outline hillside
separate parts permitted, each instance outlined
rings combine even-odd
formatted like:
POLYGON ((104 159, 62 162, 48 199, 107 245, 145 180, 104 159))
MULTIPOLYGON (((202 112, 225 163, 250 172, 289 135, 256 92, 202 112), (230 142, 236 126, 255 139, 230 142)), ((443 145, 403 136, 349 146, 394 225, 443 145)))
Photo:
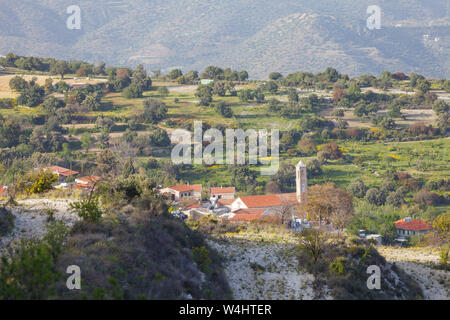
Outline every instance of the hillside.
POLYGON ((294 72, 300 70, 316 72, 332 65, 341 71, 353 75, 368 73, 377 74, 384 70, 398 70, 409 73, 414 71, 432 77, 448 77, 450 73, 448 4, 445 0, 422 1, 381 1, 382 15, 382 29, 370 31, 366 28, 366 10, 372 1, 314 1, 301 1, 235 0, 217 3, 212 3, 201 0, 165 1, 83 1, 79 3, 82 13, 82 30, 70 30, 66 28, 66 8, 73 3, 51 0, 23 1, 19 4, 11 0, 1 0, 0 23, 0 53, 5 54, 10 51, 25 55, 50 56, 67 59, 82 59, 97 62, 102 60, 110 64, 135 65, 142 63, 149 69, 167 69, 179 67, 186 71, 193 69, 201 69, 210 64, 247 69, 252 78, 265 78, 271 71, 294 72))

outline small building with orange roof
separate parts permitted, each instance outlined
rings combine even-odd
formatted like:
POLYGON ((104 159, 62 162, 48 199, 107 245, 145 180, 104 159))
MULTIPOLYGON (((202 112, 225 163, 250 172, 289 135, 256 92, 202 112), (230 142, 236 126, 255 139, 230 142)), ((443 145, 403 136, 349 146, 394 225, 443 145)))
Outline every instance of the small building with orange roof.
POLYGON ((400 237, 411 236, 420 234, 424 234, 432 230, 432 227, 430 223, 426 221, 420 220, 413 220, 412 218, 408 217, 403 219, 402 219, 395 222, 395 227, 397 231, 397 233, 400 237))
POLYGON ((184 198, 192 198, 197 200, 201 200, 202 194, 202 186, 201 184, 195 185, 183 184, 185 185, 177 185, 161 189, 158 191, 162 194, 166 194, 170 196, 173 201, 180 201, 184 198))

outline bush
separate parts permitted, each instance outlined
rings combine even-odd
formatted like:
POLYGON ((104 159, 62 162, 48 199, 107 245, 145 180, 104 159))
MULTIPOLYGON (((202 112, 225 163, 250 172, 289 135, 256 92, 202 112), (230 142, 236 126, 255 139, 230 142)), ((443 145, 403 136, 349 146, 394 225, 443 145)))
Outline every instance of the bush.
POLYGON ((193 247, 192 250, 193 258, 194 260, 197 264, 200 270, 204 273, 209 273, 212 262, 212 261, 209 256, 209 250, 204 246, 200 246, 202 247, 193 247))
POLYGON ((15 217, 14 216, 10 211, 2 207, 0 207, 0 236, 3 236, 7 234, 13 230, 14 226, 15 217))
POLYGON ((342 276, 345 272, 345 263, 347 259, 344 257, 338 257, 334 259, 334 260, 329 266, 330 271, 336 275, 342 276))
POLYGON ((42 241, 38 241, 32 240, 27 242, 22 241, 20 245, 10 251, 10 260, 3 256, 0 262, 0 300, 13 299, 11 300, 24 299, 47 299, 54 295, 55 291, 55 283, 61 278, 61 274, 56 267, 56 260, 61 252, 63 244, 68 233, 68 229, 61 222, 48 226, 48 232, 42 241))
POLYGON ((386 198, 383 192, 376 188, 372 188, 368 190, 365 196, 365 200, 369 203, 375 205, 380 206, 385 204, 386 198))
POLYGON ((34 171, 19 178, 19 180, 16 185, 17 192, 20 193, 32 194, 39 193, 43 193, 47 191, 52 189, 52 184, 58 180, 58 176, 49 171, 45 170, 41 170, 37 173, 34 171))
POLYGON ((353 194, 353 196, 357 197, 358 198, 364 198, 368 189, 361 178, 358 178, 354 180, 348 185, 347 190, 348 191, 353 194))
POLYGON ((84 199, 70 204, 70 208, 76 212, 80 218, 87 222, 97 223, 100 222, 103 212, 100 208, 98 199, 97 197, 93 197, 91 192, 89 199, 84 199))
POLYGON ((420 204, 428 206, 432 206, 440 203, 440 199, 439 195, 433 192, 431 192, 425 189, 421 189, 414 197, 414 201, 420 204))
POLYGON ((333 160, 342 158, 343 156, 342 152, 339 147, 337 143, 333 142, 331 142, 322 146, 322 150, 321 151, 326 155, 325 158, 333 160))

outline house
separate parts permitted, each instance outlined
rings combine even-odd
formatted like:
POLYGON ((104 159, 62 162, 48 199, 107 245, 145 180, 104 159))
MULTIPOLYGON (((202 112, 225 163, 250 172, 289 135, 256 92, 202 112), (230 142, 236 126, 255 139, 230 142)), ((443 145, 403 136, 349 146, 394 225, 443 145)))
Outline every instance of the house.
POLYGON ((69 84, 70 88, 81 88, 87 85, 86 83, 73 83, 69 84))
POLYGON ((207 85, 211 84, 215 82, 215 80, 211 79, 201 79, 201 84, 203 85, 207 85))
POLYGON ((84 185, 93 186, 93 185, 101 180, 101 178, 97 176, 85 176, 87 177, 83 177, 75 179, 75 182, 79 185, 84 185))
POLYGON ((5 197, 7 193, 8 187, 9 186, 1 185, 0 186, 0 197, 5 197))
POLYGON ((235 187, 214 187, 210 188, 210 194, 212 198, 219 199, 234 199, 235 197, 235 187))
POLYGON ((225 199, 221 198, 223 199, 218 199, 217 202, 217 207, 219 208, 223 207, 230 208, 231 210, 232 203, 236 200, 234 199, 225 199))
POLYGON ((409 217, 399 220, 394 223, 397 230, 397 234, 401 237, 411 236, 420 234, 424 234, 432 230, 432 228, 431 224, 425 221, 421 220, 414 220, 409 217))
POLYGON ((197 200, 201 200, 202 189, 202 185, 178 185, 170 187, 161 189, 158 191, 162 194, 168 194, 170 195, 172 200, 175 201, 179 201, 183 199, 184 198, 193 198, 197 200))
POLYGON ((233 211, 241 209, 247 209, 262 208, 266 209, 280 207, 286 204, 295 204, 297 201, 296 193, 286 193, 284 194, 258 195, 252 196, 244 196, 237 199, 233 202, 231 206, 233 211))
POLYGON ((230 217, 229 221, 235 223, 240 223, 256 221, 260 220, 269 216, 270 214, 270 210, 266 209, 240 209, 231 214, 230 217))
POLYGON ((232 210, 235 211, 240 209, 261 208, 277 208, 281 207, 285 205, 294 205, 301 202, 305 201, 307 190, 307 169, 305 164, 301 160, 296 166, 296 193, 287 193, 266 195, 246 196, 237 198, 231 205, 232 210))
POLYGON ((58 166, 53 166, 49 167, 43 169, 46 171, 49 171, 57 175, 60 181, 64 181, 66 178, 79 174, 79 172, 65 168, 58 166))

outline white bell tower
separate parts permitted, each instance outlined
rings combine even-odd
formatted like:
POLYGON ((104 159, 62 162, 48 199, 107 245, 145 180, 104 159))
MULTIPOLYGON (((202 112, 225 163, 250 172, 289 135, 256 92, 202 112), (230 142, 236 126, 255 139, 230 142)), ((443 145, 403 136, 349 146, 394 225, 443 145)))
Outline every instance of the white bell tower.
POLYGON ((305 164, 301 161, 299 161, 299 162, 296 166, 296 192, 297 200, 299 203, 304 202, 306 198, 307 188, 307 169, 305 164))

